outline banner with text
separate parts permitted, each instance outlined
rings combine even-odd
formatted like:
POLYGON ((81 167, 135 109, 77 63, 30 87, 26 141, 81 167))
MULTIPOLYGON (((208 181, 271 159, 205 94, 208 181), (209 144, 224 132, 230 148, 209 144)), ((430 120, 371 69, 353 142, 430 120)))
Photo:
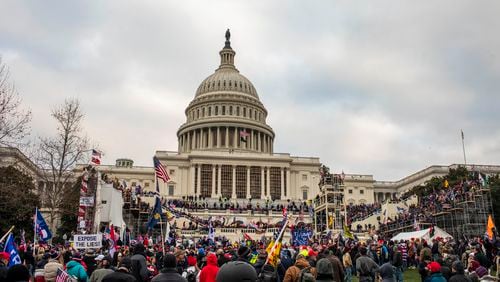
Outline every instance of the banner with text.
POLYGON ((94 198, 92 197, 80 197, 80 206, 83 206, 90 207, 94 206, 94 198))
POLYGON ((292 231, 292 242, 294 246, 297 246, 308 245, 309 241, 313 234, 313 232, 312 230, 302 229, 296 229, 292 231))
POLYGON ((74 235, 74 247, 77 249, 82 249, 93 248, 97 249, 102 247, 102 234, 86 234, 84 235, 74 235))

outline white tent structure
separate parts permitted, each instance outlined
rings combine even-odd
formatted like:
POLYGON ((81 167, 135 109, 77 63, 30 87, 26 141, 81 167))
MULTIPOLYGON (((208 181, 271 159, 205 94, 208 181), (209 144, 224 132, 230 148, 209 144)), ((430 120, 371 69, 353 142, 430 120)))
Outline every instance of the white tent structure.
POLYGON ((430 232, 431 228, 424 229, 419 231, 407 232, 403 232, 398 234, 391 239, 393 241, 407 240, 411 240, 412 238, 417 239, 423 239, 427 241, 430 241, 438 237, 443 238, 453 237, 451 235, 442 229, 436 226, 434 226, 434 236, 430 237, 430 232))

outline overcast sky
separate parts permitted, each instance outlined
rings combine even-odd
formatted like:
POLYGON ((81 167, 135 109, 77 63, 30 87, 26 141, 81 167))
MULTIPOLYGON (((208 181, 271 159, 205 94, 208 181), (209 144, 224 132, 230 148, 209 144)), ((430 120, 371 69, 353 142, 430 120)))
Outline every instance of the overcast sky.
POLYGON ((25 107, 33 111, 32 136, 52 134, 55 126, 49 110, 69 96, 79 98, 86 112, 85 131, 105 152, 104 163, 111 164, 119 157, 132 158, 137 165, 152 165, 154 150, 177 150, 176 130, 185 120, 184 109, 193 98, 199 83, 217 68, 226 28, 231 28, 233 49, 237 52, 235 60, 237 68, 252 81, 269 113, 268 123, 276 132, 275 151, 301 156, 315 156, 336 172, 371 174, 378 180, 396 180, 434 164, 463 163, 460 129, 464 130, 468 163, 500 165, 500 28, 500 1, 143 1, 33 1, 5 0, 0 2, 0 54, 10 70, 25 107))

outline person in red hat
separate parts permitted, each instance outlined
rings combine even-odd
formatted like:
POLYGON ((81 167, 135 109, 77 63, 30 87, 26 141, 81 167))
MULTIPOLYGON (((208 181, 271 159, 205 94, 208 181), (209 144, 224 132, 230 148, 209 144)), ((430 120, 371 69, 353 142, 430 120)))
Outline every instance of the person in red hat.
POLYGON ((187 279, 188 282, 197 281, 197 276, 199 275, 199 271, 200 271, 197 264, 197 260, 195 256, 191 255, 187 256, 187 262, 188 266, 184 272, 182 274, 183 277, 187 279))
POLYGON ((428 271, 430 272, 430 277, 425 281, 432 282, 446 282, 446 280, 442 274, 441 271, 441 265, 437 262, 430 262, 427 266, 428 271))
POLYGON ((7 276, 8 266, 8 264, 10 257, 9 253, 5 252, 0 252, 0 281, 5 281, 7 276))

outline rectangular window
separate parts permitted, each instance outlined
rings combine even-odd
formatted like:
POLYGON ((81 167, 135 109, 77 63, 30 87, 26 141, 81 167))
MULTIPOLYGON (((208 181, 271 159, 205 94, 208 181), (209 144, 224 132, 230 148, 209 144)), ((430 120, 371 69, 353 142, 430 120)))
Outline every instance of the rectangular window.
POLYGON ((261 197, 261 168, 256 166, 252 166, 250 169, 250 191, 252 199, 260 199, 261 197))
POLYGON ((169 176, 173 176, 175 174, 175 170, 171 169, 169 171, 169 176))
POLYGON ((136 187, 136 182, 132 182, 131 185, 131 187, 136 187))
POLYGON ((232 194, 232 166, 230 165, 222 165, 221 170, 221 194, 223 198, 231 198, 232 194))
POLYGON ((303 174, 302 176, 302 180, 305 181, 307 181, 308 175, 307 174, 303 174))
POLYGON ((236 169, 236 194, 237 198, 246 198, 247 179, 246 178, 247 174, 246 167, 244 166, 237 166, 236 169))
POLYGON ((174 196, 174 185, 169 185, 168 188, 168 195, 170 196, 174 196))
POLYGON ((348 192, 349 194, 353 194, 353 190, 351 189, 349 189, 348 192))
POLYGON ((212 165, 208 164, 202 164, 201 167, 201 177, 200 182, 201 180, 200 187, 201 197, 211 197, 212 183, 212 165))
POLYGON ((360 194, 364 194, 364 190, 360 190, 360 194))
POLYGON ((279 199, 281 198, 281 169, 278 167, 271 167, 270 170, 270 192, 272 200, 279 199))
POLYGON ((145 189, 146 188, 150 186, 150 183, 149 182, 145 182, 144 185, 145 189))
POLYGON ((308 194, 307 190, 303 190, 302 193, 303 191, 303 200, 308 200, 308 194))
POLYGON ((198 165, 195 165, 194 174, 194 193, 197 194, 198 188, 198 165))

